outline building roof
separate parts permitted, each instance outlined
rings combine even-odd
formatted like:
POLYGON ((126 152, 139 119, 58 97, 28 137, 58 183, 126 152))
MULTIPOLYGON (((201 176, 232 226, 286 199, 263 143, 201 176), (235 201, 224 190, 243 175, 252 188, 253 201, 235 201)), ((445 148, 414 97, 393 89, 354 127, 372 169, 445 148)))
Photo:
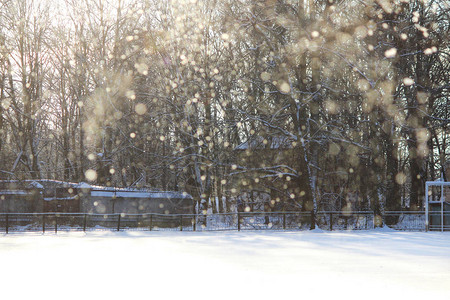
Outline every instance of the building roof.
POLYGON ((97 197, 120 198, 160 198, 183 199, 192 199, 192 196, 187 193, 183 192, 163 191, 156 191, 125 189, 117 189, 111 188, 97 189, 93 188, 91 191, 91 197, 97 197))
POLYGON ((251 149, 249 150, 260 149, 292 149, 293 147, 292 143, 295 140, 291 137, 278 135, 265 137, 257 135, 258 136, 251 136, 248 140, 241 144, 236 147, 235 150, 244 150, 251 149))
POLYGON ((10 181, 4 180, 0 180, 0 189, 44 189, 65 188, 75 188, 80 184, 76 183, 68 182, 55 180, 45 179, 41 179, 37 180, 8 180, 10 181))

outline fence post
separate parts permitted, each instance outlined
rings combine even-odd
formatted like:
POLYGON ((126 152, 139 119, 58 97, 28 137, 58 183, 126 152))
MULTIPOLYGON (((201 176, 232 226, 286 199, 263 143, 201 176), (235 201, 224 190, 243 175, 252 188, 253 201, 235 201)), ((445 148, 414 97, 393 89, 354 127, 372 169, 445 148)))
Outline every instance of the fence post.
POLYGON ((194 215, 194 217, 193 230, 196 231, 197 217, 197 215, 194 215))
POLYGON ((368 221, 369 219, 368 214, 365 214, 365 228, 367 231, 368 227, 368 221))
POLYGON ((153 216, 154 215, 150 214, 150 225, 149 230, 152 231, 153 223, 153 216))
POLYGON ((330 231, 333 231, 333 214, 334 213, 330 212, 330 231))
POLYGON ((184 230, 183 229, 183 225, 182 220, 183 222, 183 217, 184 216, 180 215, 180 231, 184 230))
POLYGON ((87 216, 87 214, 84 214, 83 227, 83 232, 87 231, 86 230, 87 216))
POLYGON ((238 210, 237 217, 238 217, 237 220, 238 218, 237 223, 238 227, 238 231, 240 231, 241 227, 241 226, 240 222, 241 224, 240 217, 240 213, 238 210))
POLYGON ((372 229, 375 229, 375 221, 376 217, 375 212, 373 212, 372 217, 372 229))
POLYGON ((45 232, 45 214, 43 214, 42 217, 42 230, 44 234, 45 232))
POLYGON ((118 220, 117 231, 120 231, 120 224, 121 218, 121 214, 118 214, 118 220))
POLYGON ((375 229, 375 220, 376 218, 375 213, 374 211, 372 215, 373 217, 373 228, 371 229, 375 229))
POLYGON ((311 225, 310 230, 312 230, 316 228, 316 221, 315 211, 314 207, 311 211, 311 225))
POLYGON ((283 230, 286 230, 286 214, 287 213, 283 212, 283 230))
POLYGON ((55 235, 57 232, 57 216, 55 213, 55 235))
POLYGON ((5 217, 6 224, 5 231, 6 229, 6 234, 8 234, 9 230, 9 214, 6 214, 5 217))

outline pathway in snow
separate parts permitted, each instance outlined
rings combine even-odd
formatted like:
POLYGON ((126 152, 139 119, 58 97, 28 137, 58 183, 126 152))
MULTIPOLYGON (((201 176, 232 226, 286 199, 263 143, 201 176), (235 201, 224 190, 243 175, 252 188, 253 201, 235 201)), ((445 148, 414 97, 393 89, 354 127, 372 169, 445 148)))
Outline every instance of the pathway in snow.
POLYGON ((376 231, 342 232, 258 232, 106 232, 42 234, 18 234, 0 235, 0 299, 29 299, 33 298, 62 299, 179 299, 315 299, 450 299, 450 233, 421 233, 376 231))

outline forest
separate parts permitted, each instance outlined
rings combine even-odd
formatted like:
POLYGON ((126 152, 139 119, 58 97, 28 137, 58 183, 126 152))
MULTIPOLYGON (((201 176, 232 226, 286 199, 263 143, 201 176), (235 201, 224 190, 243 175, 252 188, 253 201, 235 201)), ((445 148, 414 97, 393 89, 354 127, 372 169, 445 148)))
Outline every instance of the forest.
POLYGON ((358 203, 358 210, 422 210, 426 180, 450 179, 450 26, 450 3, 446 0, 0 0, 0 180, 53 179, 118 187, 143 187, 159 190, 187 191, 198 202, 209 203, 213 213, 230 211, 232 202, 245 193, 268 195, 264 210, 341 210, 348 202, 358 203))

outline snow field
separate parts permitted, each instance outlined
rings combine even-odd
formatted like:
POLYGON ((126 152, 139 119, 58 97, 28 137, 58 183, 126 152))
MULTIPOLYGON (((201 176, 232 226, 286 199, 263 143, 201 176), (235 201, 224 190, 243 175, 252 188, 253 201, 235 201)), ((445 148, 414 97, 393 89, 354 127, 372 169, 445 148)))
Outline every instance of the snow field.
POLYGON ((0 299, 138 299, 300 299, 304 298, 327 299, 450 299, 450 233, 428 232, 398 232, 386 230, 354 232, 322 232, 318 231, 286 232, 100 232, 79 233, 75 232, 53 234, 19 233, 0 235, 0 299))

